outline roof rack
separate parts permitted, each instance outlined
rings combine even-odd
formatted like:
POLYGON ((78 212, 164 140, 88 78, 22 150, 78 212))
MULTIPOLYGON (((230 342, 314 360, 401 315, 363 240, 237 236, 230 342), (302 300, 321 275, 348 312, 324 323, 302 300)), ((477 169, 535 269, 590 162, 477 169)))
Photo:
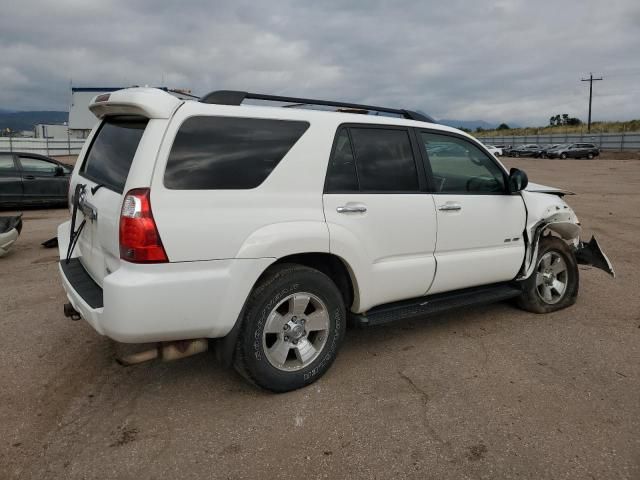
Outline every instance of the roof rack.
POLYGON ((202 97, 198 100, 202 103, 225 105, 241 105, 244 100, 249 99, 298 104, 295 106, 310 105, 321 105, 333 107, 347 108, 351 109, 395 114, 407 119, 436 123, 433 118, 418 112, 408 110, 349 103, 323 100, 299 98, 295 97, 279 96, 228 90, 212 91, 202 97))

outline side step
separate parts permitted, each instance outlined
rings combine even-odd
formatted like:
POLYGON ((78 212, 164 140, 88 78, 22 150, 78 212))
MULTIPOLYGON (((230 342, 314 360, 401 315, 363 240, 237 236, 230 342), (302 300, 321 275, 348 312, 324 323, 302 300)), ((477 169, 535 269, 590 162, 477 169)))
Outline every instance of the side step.
POLYGON ((355 314, 351 317, 358 326, 373 326, 420 316, 433 315, 458 308, 498 302, 519 296, 523 292, 520 288, 512 283, 502 283, 437 294, 383 305, 375 307, 364 314, 355 314))

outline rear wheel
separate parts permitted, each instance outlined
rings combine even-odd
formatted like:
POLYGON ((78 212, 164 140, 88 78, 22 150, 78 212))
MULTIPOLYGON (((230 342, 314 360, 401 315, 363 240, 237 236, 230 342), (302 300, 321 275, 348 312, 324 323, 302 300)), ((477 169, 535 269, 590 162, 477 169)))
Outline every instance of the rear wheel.
POLYGON ((252 292, 248 301, 234 359, 235 369, 253 383, 263 388, 276 392, 285 392, 311 384, 326 372, 334 360, 344 337, 346 327, 344 302, 341 293, 329 277, 314 269, 298 265, 280 265, 267 275, 252 292))
POLYGON ((534 272, 523 284, 523 292, 518 301, 518 305, 525 310, 536 313, 547 313, 565 308, 575 303, 579 287, 579 274, 574 254, 566 243, 557 237, 548 236, 540 240, 538 255, 534 272))
POLYGON ((567 155, 566 153, 562 153, 561 156, 562 159, 567 159, 567 155))

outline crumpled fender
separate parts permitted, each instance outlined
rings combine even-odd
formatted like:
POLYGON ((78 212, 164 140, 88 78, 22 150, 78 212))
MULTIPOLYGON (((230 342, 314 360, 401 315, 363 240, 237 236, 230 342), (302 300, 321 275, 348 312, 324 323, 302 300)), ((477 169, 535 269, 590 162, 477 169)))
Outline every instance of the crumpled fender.
POLYGON ((615 277, 612 265, 594 238, 586 244, 580 240, 581 226, 576 214, 562 198, 554 193, 525 191, 521 192, 527 211, 527 221, 525 234, 526 240, 525 260, 517 280, 524 280, 534 272, 540 238, 547 232, 551 231, 558 235, 573 247, 578 263, 590 265, 603 270, 615 277))

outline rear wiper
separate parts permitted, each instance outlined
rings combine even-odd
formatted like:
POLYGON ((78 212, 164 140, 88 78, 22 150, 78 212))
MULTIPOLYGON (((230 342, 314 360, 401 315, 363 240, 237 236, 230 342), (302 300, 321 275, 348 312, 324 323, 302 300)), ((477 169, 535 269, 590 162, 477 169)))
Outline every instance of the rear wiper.
POLYGON ((76 184, 73 200, 73 207, 70 230, 70 237, 65 263, 67 264, 70 262, 71 256, 84 226, 86 222, 86 219, 83 220, 77 230, 75 230, 76 215, 79 206, 80 198, 86 187, 86 184, 76 184))
POLYGON ((104 184, 97 184, 91 188, 91 191, 92 195, 96 195, 95 194, 100 188, 104 187, 104 184))

